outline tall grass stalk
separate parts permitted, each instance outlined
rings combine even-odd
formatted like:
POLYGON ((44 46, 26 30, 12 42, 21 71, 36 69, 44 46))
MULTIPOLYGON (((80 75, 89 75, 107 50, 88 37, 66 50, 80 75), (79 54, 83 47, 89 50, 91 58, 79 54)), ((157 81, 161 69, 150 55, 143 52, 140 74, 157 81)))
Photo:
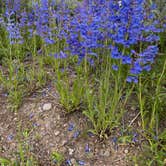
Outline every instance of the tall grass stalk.
POLYGON ((163 66, 162 72, 159 78, 158 77, 156 88, 154 96, 155 94, 155 100, 152 106, 152 111, 150 124, 150 128, 153 129, 158 123, 158 119, 157 121, 158 117, 158 112, 157 112, 160 100, 160 94, 161 96, 160 90, 161 92, 161 85, 162 87, 161 83, 163 78, 165 78, 166 68, 166 59, 163 66))

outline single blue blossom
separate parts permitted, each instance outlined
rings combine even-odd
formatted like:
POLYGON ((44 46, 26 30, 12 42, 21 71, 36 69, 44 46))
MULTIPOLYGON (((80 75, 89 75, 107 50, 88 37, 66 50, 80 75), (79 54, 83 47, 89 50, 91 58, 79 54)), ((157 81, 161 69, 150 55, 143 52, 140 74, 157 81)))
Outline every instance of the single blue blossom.
POLYGON ((116 65, 112 65, 112 69, 116 71, 118 71, 118 68, 120 68, 116 65))
POLYGON ((73 123, 69 123, 68 130, 68 131, 72 131, 74 129, 75 125, 73 123))
POLYGON ((90 152, 90 149, 89 144, 86 144, 85 148, 85 152, 88 153, 90 152))
POLYGON ((14 137, 11 133, 10 135, 7 136, 7 140, 10 141, 12 141, 14 137))
POLYGON ((78 164, 83 166, 84 164, 85 166, 85 162, 83 160, 79 160, 78 163, 78 164))
POLYGON ((80 134, 80 131, 75 131, 73 135, 73 138, 77 138, 80 134))

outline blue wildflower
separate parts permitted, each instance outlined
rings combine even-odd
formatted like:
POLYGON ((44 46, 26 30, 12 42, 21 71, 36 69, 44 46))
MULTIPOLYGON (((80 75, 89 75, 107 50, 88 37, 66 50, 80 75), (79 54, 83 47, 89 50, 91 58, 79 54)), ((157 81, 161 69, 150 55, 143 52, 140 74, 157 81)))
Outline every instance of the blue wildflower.
POLYGON ((72 163, 70 159, 68 159, 67 158, 66 163, 68 166, 72 166, 72 163))
POLYGON ((129 66, 132 62, 132 58, 129 56, 123 56, 122 59, 122 64, 129 64, 129 66))
POLYGON ((88 153, 90 152, 90 149, 89 144, 86 144, 85 148, 85 152, 88 153))
POLYGON ((93 133, 89 131, 88 133, 87 133, 89 137, 93 137, 95 135, 93 133))
POLYGON ((7 140, 10 141, 15 137, 11 134, 7 136, 7 140))
POLYGON ((134 83, 138 83, 138 77, 134 76, 128 76, 126 80, 127 82, 132 83, 133 82, 134 83))
POLYGON ((79 160, 78 163, 80 165, 85 165, 85 162, 83 160, 79 160))
POLYGON ((69 123, 68 131, 72 131, 74 129, 75 125, 73 123, 69 123))
POLYGON ((134 143, 138 142, 138 135, 139 134, 135 133, 134 132, 132 140, 134 143))
POLYGON ((35 116, 34 115, 32 112, 29 116, 30 120, 31 119, 35 116))
POLYGON ((73 138, 77 138, 80 134, 80 131, 76 131, 75 133, 74 131, 73 138))
POLYGON ((112 65, 112 69, 116 71, 118 71, 118 68, 120 68, 116 65, 112 65))

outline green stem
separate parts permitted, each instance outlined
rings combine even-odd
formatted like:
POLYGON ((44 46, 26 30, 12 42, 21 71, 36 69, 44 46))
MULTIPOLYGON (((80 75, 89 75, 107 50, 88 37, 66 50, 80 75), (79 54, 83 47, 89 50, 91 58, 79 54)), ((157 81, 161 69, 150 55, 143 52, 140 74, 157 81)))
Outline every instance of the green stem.
POLYGON ((143 109, 144 105, 144 101, 142 95, 142 80, 140 75, 139 80, 139 103, 141 118, 142 122, 142 126, 143 130, 145 129, 145 125, 144 112, 144 107, 143 109))
POLYGON ((158 96, 160 92, 160 89, 161 81, 164 75, 166 68, 166 60, 165 60, 162 72, 157 82, 156 92, 155 95, 155 99, 152 110, 152 115, 150 125, 150 126, 152 130, 155 125, 155 118, 157 113, 156 110, 157 112, 157 107, 159 99, 159 96, 158 96))

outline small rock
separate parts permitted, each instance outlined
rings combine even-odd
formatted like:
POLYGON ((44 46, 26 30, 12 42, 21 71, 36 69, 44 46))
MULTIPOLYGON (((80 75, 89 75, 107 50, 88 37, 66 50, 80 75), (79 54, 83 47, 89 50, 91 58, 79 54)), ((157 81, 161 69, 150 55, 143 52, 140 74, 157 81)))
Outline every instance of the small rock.
POLYGON ((63 127, 67 127, 68 125, 66 122, 63 126, 63 127))
POLYGON ((126 154, 129 152, 128 149, 125 149, 124 152, 126 154))
POLYGON ((111 156, 110 155, 110 150, 108 149, 104 150, 103 148, 100 152, 100 156, 107 157, 111 156))
POLYGON ((17 121, 17 117, 16 116, 13 120, 13 121, 17 121))
POLYGON ((166 157, 164 160, 164 164, 166 164, 166 157))
POLYGON ((66 145, 68 141, 66 140, 62 140, 61 145, 62 143, 62 146, 66 145))
POLYGON ((61 119, 60 115, 57 115, 56 119, 57 117, 57 120, 59 120, 61 119))
POLYGON ((52 107, 52 104, 50 103, 45 103, 43 106, 43 110, 45 111, 49 111, 52 107))
POLYGON ((76 150, 70 148, 68 149, 69 151, 69 155, 73 155, 75 151, 76 150))
POLYGON ((60 131, 57 131, 53 133, 56 135, 54 136, 58 136, 60 133, 60 131))

